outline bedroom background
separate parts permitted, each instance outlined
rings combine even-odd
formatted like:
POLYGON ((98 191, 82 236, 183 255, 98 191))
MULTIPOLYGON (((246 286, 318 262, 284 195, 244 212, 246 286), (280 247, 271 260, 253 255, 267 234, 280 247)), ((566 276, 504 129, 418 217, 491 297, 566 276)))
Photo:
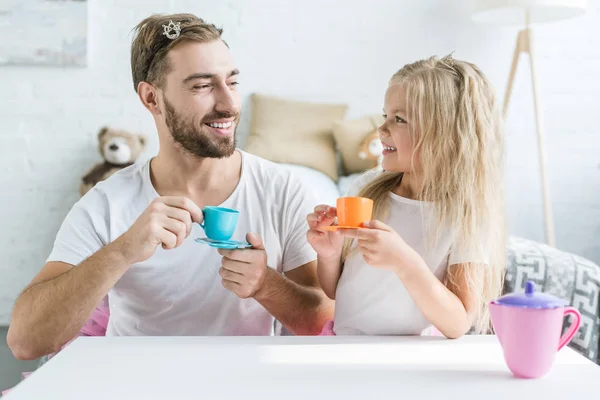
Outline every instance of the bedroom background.
MULTIPOLYGON (((85 58, 74 60, 75 66, 0 66, 0 161, 2 170, 0 203, 0 325, 8 325, 13 300, 43 264, 62 219, 79 197, 78 188, 82 175, 101 158, 97 150, 97 132, 104 125, 146 135, 149 143, 140 161, 152 156, 158 147, 150 114, 142 107, 132 88, 129 60, 130 33, 135 24, 151 13, 191 12, 223 27, 224 35, 242 72, 240 82, 244 100, 243 117, 238 132, 240 147, 247 148, 253 119, 273 122, 263 129, 277 133, 268 144, 278 149, 270 154, 280 162, 292 162, 295 153, 307 156, 317 169, 294 167, 305 178, 316 177, 315 190, 319 197, 334 199, 336 186, 345 184, 344 176, 332 176, 318 171, 332 154, 335 125, 342 147, 359 142, 360 136, 346 133, 360 125, 369 127, 369 117, 379 115, 388 78, 401 66, 417 59, 455 52, 455 57, 475 62, 489 75, 502 100, 518 28, 499 28, 476 24, 470 18, 470 0, 389 0, 365 1, 303 0, 231 0, 227 1, 151 0, 139 1, 87 0, 87 8, 85 58), (304 148, 282 138, 314 132, 319 119, 336 121, 328 137, 306 139, 304 148), (322 154, 315 158, 309 146, 322 154)), ((600 31, 600 0, 590 0, 587 13, 579 18, 537 27, 535 32, 549 176, 558 248, 600 263, 600 128, 596 119, 600 106, 600 47, 596 46, 600 31)), ((519 68, 506 125, 508 215, 510 234, 542 242, 544 237, 532 98, 527 68, 519 68)), ((12 0, 0 4, 0 17, 4 8, 20 1, 12 0)), ((25 27, 7 38, 18 41, 25 27)), ((342 153, 353 154, 352 148, 341 148, 342 153)), ((354 163, 361 163, 357 153, 354 163)))

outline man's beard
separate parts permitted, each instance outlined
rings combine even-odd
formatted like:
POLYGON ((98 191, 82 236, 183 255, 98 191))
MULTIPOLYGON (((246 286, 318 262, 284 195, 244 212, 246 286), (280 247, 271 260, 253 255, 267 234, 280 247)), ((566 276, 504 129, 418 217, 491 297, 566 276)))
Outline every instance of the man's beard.
POLYGON ((234 124, 234 129, 237 129, 237 115, 219 112, 216 111, 205 116, 203 120, 199 123, 195 123, 194 119, 187 120, 175 111, 174 107, 163 97, 165 108, 165 122, 174 140, 186 151, 195 156, 203 158, 221 158, 231 156, 235 150, 237 144, 234 131, 233 138, 229 137, 219 137, 211 134, 204 131, 205 122, 210 122, 218 119, 235 117, 234 124))

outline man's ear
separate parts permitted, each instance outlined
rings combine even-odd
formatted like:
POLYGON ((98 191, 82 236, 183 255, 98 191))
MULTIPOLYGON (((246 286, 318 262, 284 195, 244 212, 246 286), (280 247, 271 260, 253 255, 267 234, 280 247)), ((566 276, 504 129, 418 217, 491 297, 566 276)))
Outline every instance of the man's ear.
POLYGON ((159 104, 158 99, 158 89, 151 84, 143 81, 138 84, 138 95, 144 107, 154 114, 159 114, 160 112, 159 104))

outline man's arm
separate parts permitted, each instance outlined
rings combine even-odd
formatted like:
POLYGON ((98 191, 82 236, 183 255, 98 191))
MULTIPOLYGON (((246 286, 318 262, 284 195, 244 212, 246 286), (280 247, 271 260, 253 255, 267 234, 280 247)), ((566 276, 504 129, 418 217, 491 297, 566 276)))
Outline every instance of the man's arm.
POLYGON ((257 234, 248 234, 247 239, 253 248, 234 250, 218 249, 219 253, 223 256, 222 265, 219 272, 222 278, 223 286, 241 298, 254 298, 278 320, 292 332, 298 335, 308 335, 320 333, 324 324, 333 317, 333 303, 319 287, 316 270, 317 266, 316 261, 312 261, 299 267, 291 269, 282 275, 276 270, 267 266, 267 257, 262 240, 257 234))
MULTIPOLYGON (((15 304, 7 339, 8 344, 17 359, 33 359, 56 351, 76 336, 96 307, 131 265, 151 257, 159 245, 168 250, 180 246, 190 233, 192 221, 203 222, 202 211, 191 200, 181 197, 159 197, 154 200, 138 218, 131 228, 111 243, 101 247, 95 237, 94 227, 88 224, 89 217, 75 218, 73 212, 63 225, 65 231, 59 232, 60 251, 56 257, 60 259, 74 259, 85 253, 92 254, 80 262, 48 262, 18 298, 15 304)), ((77 214, 83 210, 77 209, 77 214)))
POLYGON ((75 337, 97 306, 126 270, 129 264, 115 246, 108 245, 76 267, 62 262, 48 262, 17 299, 13 311, 7 338, 7 344, 17 359, 30 360, 58 351, 66 343, 75 337))
POLYGON ((269 267, 263 288, 257 292, 254 298, 291 332, 297 335, 318 335, 327 321, 333 319, 334 302, 328 298, 319 286, 317 276, 317 263, 314 261, 290 271, 282 275, 269 267))
POLYGON ((312 211, 316 202, 311 189, 293 176, 280 175, 281 180, 275 191, 275 203, 284 205, 275 217, 282 253, 281 267, 284 276, 275 269, 267 266, 267 257, 261 236, 251 233, 247 234, 247 241, 252 245, 252 249, 226 250, 220 248, 219 252, 223 257, 223 263, 220 272, 223 286, 242 298, 252 297, 289 330, 297 335, 316 335, 320 333, 325 323, 333 318, 334 302, 326 296, 320 286, 317 271, 316 253, 307 240, 307 232, 306 215, 312 211))

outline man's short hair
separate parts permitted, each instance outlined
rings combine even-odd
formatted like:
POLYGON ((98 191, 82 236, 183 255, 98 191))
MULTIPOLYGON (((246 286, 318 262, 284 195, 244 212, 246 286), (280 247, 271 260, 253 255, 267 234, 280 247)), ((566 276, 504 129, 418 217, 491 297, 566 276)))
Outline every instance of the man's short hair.
POLYGON ((168 52, 180 43, 187 41, 193 41, 203 43, 221 39, 222 29, 208 23, 192 14, 154 14, 140 22, 134 29, 135 33, 131 48, 131 64, 134 89, 137 93, 138 84, 143 81, 151 83, 158 87, 164 87, 164 78, 169 72, 171 67, 169 63, 168 52), (171 39, 164 32, 171 34, 178 37, 171 39), (180 29, 174 29, 178 23, 180 29))

